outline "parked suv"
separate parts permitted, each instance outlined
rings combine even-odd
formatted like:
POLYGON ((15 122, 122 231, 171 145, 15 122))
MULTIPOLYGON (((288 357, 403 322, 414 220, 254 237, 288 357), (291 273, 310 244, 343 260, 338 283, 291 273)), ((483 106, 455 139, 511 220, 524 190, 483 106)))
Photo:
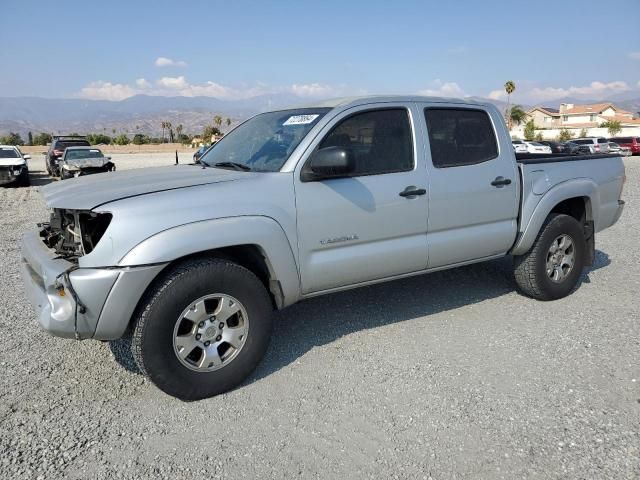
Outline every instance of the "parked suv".
POLYGON ((609 140, 603 137, 585 137, 572 140, 573 143, 580 145, 585 145, 589 147, 591 153, 609 153, 609 140))
POLYGON ((59 163, 64 154, 64 150, 69 147, 82 146, 89 147, 90 145, 89 141, 83 136, 53 136, 52 142, 46 154, 46 167, 49 174, 53 176, 60 176, 60 172, 59 163))
POLYGON ((608 139, 612 142, 616 143, 622 147, 628 147, 633 155, 640 154, 640 137, 616 137, 608 139))

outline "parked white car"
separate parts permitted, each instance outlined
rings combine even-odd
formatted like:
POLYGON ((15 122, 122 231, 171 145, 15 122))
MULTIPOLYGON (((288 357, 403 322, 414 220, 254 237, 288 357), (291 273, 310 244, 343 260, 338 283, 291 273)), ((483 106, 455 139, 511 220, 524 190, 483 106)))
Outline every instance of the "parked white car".
POLYGON ((526 153, 529 151, 525 142, 521 140, 512 140, 512 144, 516 153, 526 153))
POLYGON ((551 147, 545 145, 538 142, 523 142, 526 144, 527 150, 528 153, 541 154, 551 154, 552 152, 551 147))
POLYGON ((26 186, 30 185, 28 167, 28 161, 31 155, 24 155, 17 147, 9 145, 0 145, 0 185, 12 183, 16 182, 19 186, 26 186))

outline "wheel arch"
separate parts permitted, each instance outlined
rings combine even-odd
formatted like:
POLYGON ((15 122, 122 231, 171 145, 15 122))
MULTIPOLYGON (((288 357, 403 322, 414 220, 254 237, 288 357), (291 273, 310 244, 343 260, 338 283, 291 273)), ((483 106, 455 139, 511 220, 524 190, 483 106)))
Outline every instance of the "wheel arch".
POLYGON ((591 179, 578 179, 567 182, 563 182, 546 192, 538 202, 530 216, 528 223, 521 231, 518 239, 510 254, 519 255, 526 253, 533 245, 547 217, 552 213, 562 213, 573 217, 585 226, 585 235, 588 241, 593 243, 593 226, 597 220, 594 205, 599 205, 599 195, 597 186, 591 179))
POLYGON ((281 308, 297 301, 300 295, 300 284, 297 264, 289 241, 284 231, 276 221, 268 217, 258 216, 245 216, 218 219, 192 223, 178 226, 158 233, 142 241, 128 252, 119 262, 118 266, 134 266, 156 264, 165 264, 169 266, 185 260, 199 256, 216 256, 228 259, 252 271, 263 283, 271 295, 276 308, 281 308))

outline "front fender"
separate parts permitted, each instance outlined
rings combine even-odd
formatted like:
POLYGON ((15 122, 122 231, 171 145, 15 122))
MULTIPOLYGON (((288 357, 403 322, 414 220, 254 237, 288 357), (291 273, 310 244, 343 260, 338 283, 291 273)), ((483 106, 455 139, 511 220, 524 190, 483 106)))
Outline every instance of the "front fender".
POLYGON ((289 240, 280 225, 270 217, 260 216, 239 216, 202 221, 181 225, 158 233, 146 239, 134 247, 118 262, 118 266, 134 266, 167 263, 186 256, 210 250, 239 245, 257 245, 262 251, 271 274, 280 284, 284 298, 284 306, 294 303, 300 297, 300 281, 296 261, 289 240))
POLYGON ((565 200, 578 197, 587 197, 589 201, 587 207, 587 220, 593 220, 597 225, 597 218, 598 210, 589 206, 600 205, 600 197, 597 184, 589 178, 580 178, 560 183, 548 190, 541 198, 531 192, 523 206, 521 216, 522 225, 526 225, 521 231, 519 238, 511 252, 514 255, 521 255, 527 252, 533 245, 544 222, 555 206, 565 200))

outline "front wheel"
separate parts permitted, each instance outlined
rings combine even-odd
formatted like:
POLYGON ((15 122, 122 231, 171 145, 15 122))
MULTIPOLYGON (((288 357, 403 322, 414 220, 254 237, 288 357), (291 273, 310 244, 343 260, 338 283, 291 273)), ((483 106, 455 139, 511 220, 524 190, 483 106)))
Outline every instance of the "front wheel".
POLYGON ((550 214, 543 226, 534 245, 526 254, 514 257, 514 270, 516 282, 520 290, 526 295, 541 300, 553 300, 567 296, 577 285, 585 263, 587 248, 583 227, 575 218, 562 214, 550 214))
POLYGON ((153 383, 166 393, 184 400, 196 400, 213 396, 227 391, 238 385, 254 370, 267 349, 272 328, 272 305, 268 294, 262 283, 252 272, 230 261, 213 258, 200 258, 187 261, 169 270, 146 295, 137 312, 132 340, 132 351, 137 364, 153 383))

